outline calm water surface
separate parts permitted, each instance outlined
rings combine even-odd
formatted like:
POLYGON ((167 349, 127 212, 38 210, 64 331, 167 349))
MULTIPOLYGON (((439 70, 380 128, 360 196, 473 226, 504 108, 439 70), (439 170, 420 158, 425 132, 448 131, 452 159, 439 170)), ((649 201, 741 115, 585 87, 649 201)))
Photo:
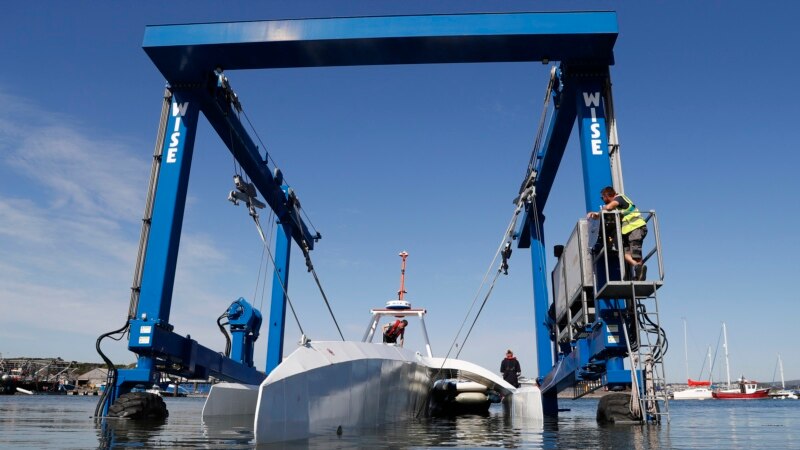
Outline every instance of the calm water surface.
MULTIPOLYGON (((343 436, 322 436, 308 440, 256 448, 310 448, 327 449, 384 448, 430 448, 447 447, 470 448, 504 447, 508 448, 639 449, 677 448, 730 449, 800 449, 800 400, 712 401, 670 402, 671 423, 660 426, 599 426, 594 419, 597 400, 584 399, 575 401, 561 400, 560 406, 571 410, 541 424, 505 419, 500 408, 492 409, 489 417, 468 416, 451 419, 428 419, 394 424, 373 430, 359 432, 344 430, 343 436)), ((200 418, 204 399, 188 398, 166 399, 170 415, 165 423, 142 424, 124 420, 108 420, 104 425, 96 424, 91 417, 98 397, 66 396, 16 396, 0 396, 0 448, 47 448, 70 449, 105 448, 169 448, 254 449, 252 417, 203 423, 200 418)))

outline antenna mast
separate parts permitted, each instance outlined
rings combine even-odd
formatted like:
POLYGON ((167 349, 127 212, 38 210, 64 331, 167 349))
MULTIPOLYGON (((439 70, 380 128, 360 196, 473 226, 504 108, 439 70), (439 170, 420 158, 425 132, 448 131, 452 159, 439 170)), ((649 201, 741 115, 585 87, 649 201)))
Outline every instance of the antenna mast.
POLYGON ((404 295, 406 292, 404 288, 404 278, 406 265, 406 261, 408 254, 405 250, 398 254, 402 259, 401 271, 400 284, 400 288, 398 292, 398 300, 404 300, 404 295))

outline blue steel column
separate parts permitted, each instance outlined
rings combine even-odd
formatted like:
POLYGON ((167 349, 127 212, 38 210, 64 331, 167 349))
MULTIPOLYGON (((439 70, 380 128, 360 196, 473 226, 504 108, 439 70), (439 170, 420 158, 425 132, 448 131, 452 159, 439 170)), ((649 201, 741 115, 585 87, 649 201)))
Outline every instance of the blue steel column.
MULTIPOLYGON (((599 77, 580 80, 579 86, 576 90, 577 98, 578 127, 580 139, 584 184, 585 206, 587 212, 598 211, 603 203, 600 196, 600 191, 607 186, 612 186, 612 177, 608 152, 608 140, 605 116, 605 107, 602 95, 605 79, 599 77)), ((608 300, 598 300, 595 306, 597 317, 606 322, 610 319, 611 310, 617 310, 616 302, 608 300)), ((623 358, 617 357, 609 357, 606 364, 606 372, 612 372, 624 370, 623 358)))
POLYGON ((606 129, 605 111, 602 96, 602 79, 593 79, 582 82, 580 87, 576 90, 577 96, 578 125, 581 147, 586 212, 597 211, 603 203, 600 197, 600 192, 604 187, 612 185, 612 180, 608 150, 608 139, 606 129))
POLYGON ((151 228, 144 262, 140 297, 136 314, 136 319, 145 319, 160 324, 168 325, 179 245, 194 144, 200 105, 182 91, 173 92, 171 108, 165 134, 161 165, 154 202, 151 228))
MULTIPOLYGON (((548 278, 547 274, 545 245, 543 228, 544 216, 531 204, 528 212, 531 216, 530 222, 530 244, 532 263, 534 299, 534 315, 536 335, 538 373, 540 379, 551 371, 553 365, 553 343, 550 337, 550 329, 548 325, 549 295, 547 284, 548 278)), ((558 415, 557 393, 554 389, 549 392, 542 394, 543 408, 544 415, 558 415)))
POLYGON ((286 309, 286 290, 288 290, 288 281, 291 245, 291 239, 293 228, 290 222, 291 219, 287 217, 281 221, 276 229, 275 264, 275 269, 273 277, 272 290, 267 347, 266 370, 267 375, 281 363, 283 350, 286 309))

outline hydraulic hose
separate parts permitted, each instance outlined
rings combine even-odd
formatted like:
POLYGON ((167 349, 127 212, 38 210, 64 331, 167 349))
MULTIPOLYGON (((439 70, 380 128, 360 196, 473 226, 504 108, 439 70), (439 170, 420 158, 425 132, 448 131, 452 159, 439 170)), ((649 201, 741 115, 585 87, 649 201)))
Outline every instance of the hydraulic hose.
POLYGON ((99 418, 102 413, 103 406, 107 398, 114 393, 116 389, 117 373, 116 368, 113 363, 102 351, 100 345, 103 339, 118 333, 124 333, 129 327, 129 321, 124 326, 116 330, 105 333, 99 336, 96 342, 96 350, 108 367, 108 373, 106 387, 101 395, 95 410, 94 416, 99 418))
POLYGON ((217 319, 217 324, 220 330, 224 336, 226 341, 225 354, 226 357, 230 357, 231 349, 231 339, 224 326, 228 323, 224 324, 220 323, 222 319, 228 316, 227 310, 217 319))

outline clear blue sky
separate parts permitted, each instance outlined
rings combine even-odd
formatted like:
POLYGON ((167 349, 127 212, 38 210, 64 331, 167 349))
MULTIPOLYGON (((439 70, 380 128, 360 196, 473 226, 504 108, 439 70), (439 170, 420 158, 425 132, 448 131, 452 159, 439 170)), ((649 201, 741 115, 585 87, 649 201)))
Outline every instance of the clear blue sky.
MULTIPOLYGON (((643 208, 659 211, 667 279, 660 293, 662 322, 670 337, 667 371, 669 381, 685 379, 682 316, 688 319, 691 376, 698 376, 706 346, 716 346, 722 321, 727 321, 732 374, 772 381, 777 354, 782 353, 787 378, 800 378, 800 363, 794 337, 798 313, 798 199, 797 77, 800 67, 791 47, 800 41, 795 2, 506 2, 352 1, 300 2, 186 2, 114 3, 14 2, 3 8, 0 50, 0 352, 4 357, 33 356, 98 361, 93 342, 100 333, 120 327, 125 318, 164 80, 140 48, 145 25, 154 24, 340 16, 499 11, 617 10, 620 32, 612 74, 627 194, 643 208)), ((312 256, 346 337, 359 340, 369 320, 368 308, 380 306, 397 293, 400 250, 408 250, 407 292, 414 305, 429 308, 428 327, 435 354, 443 354, 454 338, 507 225, 535 135, 549 67, 538 64, 486 64, 329 68, 227 73, 248 114, 323 237, 312 256)), ((231 301, 242 295, 269 310, 256 287, 261 251, 257 233, 244 209, 226 202, 233 172, 231 158, 205 121, 200 121, 171 318, 176 330, 216 349, 225 346, 214 322, 231 301)), ((515 349, 526 375, 536 376, 530 252, 515 250, 509 276, 501 279, 461 356, 495 371, 506 348, 515 349)), ((564 241, 584 210, 577 141, 568 148, 547 208, 547 247, 564 241)), ((315 286, 295 251, 289 289, 306 333, 315 340, 337 337, 315 286)), ((134 361, 122 342, 105 346, 116 363, 134 361)), ((289 320, 286 351, 291 351, 300 332, 289 320)), ((258 342, 257 361, 263 368, 266 335, 258 342)), ((420 344, 411 331, 408 346, 420 344)))

